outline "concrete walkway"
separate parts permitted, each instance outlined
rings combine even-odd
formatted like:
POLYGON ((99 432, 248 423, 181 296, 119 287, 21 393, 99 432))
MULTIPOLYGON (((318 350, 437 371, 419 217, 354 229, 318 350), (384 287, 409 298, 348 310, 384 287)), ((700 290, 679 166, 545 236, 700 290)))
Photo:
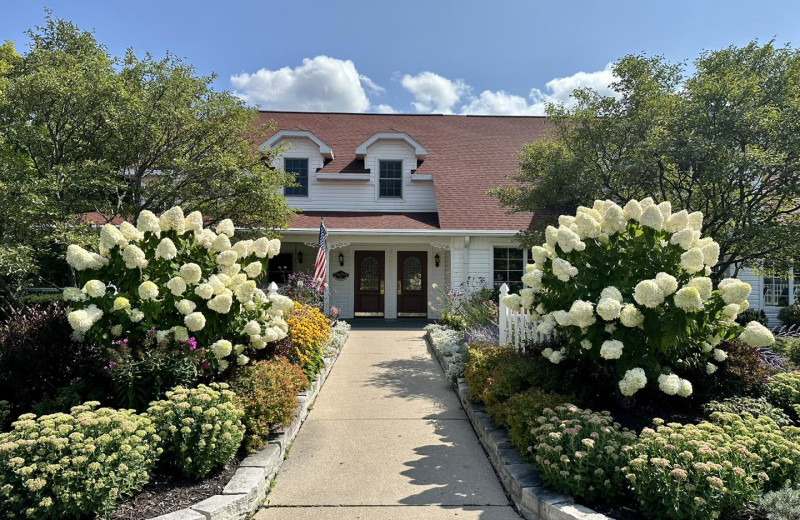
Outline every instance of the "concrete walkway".
POLYGON ((386 520, 419 519, 518 520, 456 396, 448 385, 438 364, 427 349, 420 326, 409 328, 401 323, 392 328, 379 328, 374 325, 356 326, 297 437, 268 497, 268 504, 255 515, 255 520, 377 519, 386 520))

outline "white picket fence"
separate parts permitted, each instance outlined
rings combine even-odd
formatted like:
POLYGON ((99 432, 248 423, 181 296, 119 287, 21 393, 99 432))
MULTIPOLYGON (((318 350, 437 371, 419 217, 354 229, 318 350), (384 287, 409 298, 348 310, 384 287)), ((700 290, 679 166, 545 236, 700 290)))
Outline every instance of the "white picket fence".
POLYGON ((504 297, 509 294, 509 287, 505 283, 500 286, 499 305, 499 337, 501 345, 512 344, 516 347, 517 351, 524 352, 527 344, 532 342, 545 340, 549 337, 537 331, 539 323, 533 320, 529 312, 525 309, 518 311, 510 309, 504 304, 504 297))

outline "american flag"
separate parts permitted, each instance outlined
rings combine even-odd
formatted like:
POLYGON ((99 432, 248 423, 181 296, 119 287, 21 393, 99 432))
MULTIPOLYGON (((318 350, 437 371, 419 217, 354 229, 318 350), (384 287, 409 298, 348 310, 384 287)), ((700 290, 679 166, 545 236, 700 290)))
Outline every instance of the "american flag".
POLYGON ((327 231, 324 225, 324 221, 321 221, 320 228, 318 246, 318 250, 315 263, 314 274, 314 279, 321 285, 327 281, 327 260, 326 245, 327 231))

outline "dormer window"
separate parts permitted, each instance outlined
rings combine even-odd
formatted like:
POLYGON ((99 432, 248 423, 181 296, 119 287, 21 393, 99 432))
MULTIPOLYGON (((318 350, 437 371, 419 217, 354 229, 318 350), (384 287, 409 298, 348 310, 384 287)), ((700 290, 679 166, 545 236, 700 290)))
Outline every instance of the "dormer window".
POLYGON ((284 158, 284 171, 294 175, 297 186, 290 187, 286 187, 284 191, 285 196, 309 197, 309 185, 308 162, 308 158, 284 158))
POLYGON ((402 198, 402 161, 379 161, 379 198, 402 198))

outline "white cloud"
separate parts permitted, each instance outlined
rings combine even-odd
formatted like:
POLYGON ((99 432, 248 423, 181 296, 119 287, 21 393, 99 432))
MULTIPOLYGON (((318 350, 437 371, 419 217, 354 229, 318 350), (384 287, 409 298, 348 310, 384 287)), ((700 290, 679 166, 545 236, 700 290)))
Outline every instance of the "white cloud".
POLYGON ((366 86, 369 90, 376 94, 385 93, 386 89, 382 87, 373 82, 370 78, 364 75, 359 75, 359 78, 362 84, 366 86))
POLYGON ((310 111, 364 112, 370 108, 370 102, 362 85, 362 81, 373 90, 379 87, 366 77, 360 75, 352 61, 335 59, 327 56, 317 56, 304 59, 302 65, 294 68, 284 67, 277 70, 261 69, 254 73, 244 73, 232 76, 231 80, 236 94, 249 103, 257 105, 264 109, 310 111))
POLYGON ((432 72, 426 71, 414 76, 404 75, 401 82, 402 86, 414 96, 412 105, 417 112, 451 113, 454 105, 460 100, 461 96, 469 92, 469 87, 461 80, 450 80, 432 72))
POLYGON ((529 105, 526 98, 501 91, 495 91, 485 90, 476 98, 472 98, 469 103, 461 107, 461 114, 524 115, 541 115, 538 111, 539 107, 534 105, 529 105))
POLYGON ((395 109, 391 106, 387 104, 380 104, 374 107, 376 112, 383 114, 393 114, 398 113, 396 109, 395 109))
POLYGON ((574 105, 571 95, 575 89, 588 87, 605 96, 612 96, 617 94, 611 89, 610 84, 617 80, 612 71, 612 64, 609 63, 603 70, 592 72, 578 72, 570 76, 552 79, 546 83, 547 93, 535 88, 530 91, 530 98, 536 103, 563 103, 568 106, 574 105))

